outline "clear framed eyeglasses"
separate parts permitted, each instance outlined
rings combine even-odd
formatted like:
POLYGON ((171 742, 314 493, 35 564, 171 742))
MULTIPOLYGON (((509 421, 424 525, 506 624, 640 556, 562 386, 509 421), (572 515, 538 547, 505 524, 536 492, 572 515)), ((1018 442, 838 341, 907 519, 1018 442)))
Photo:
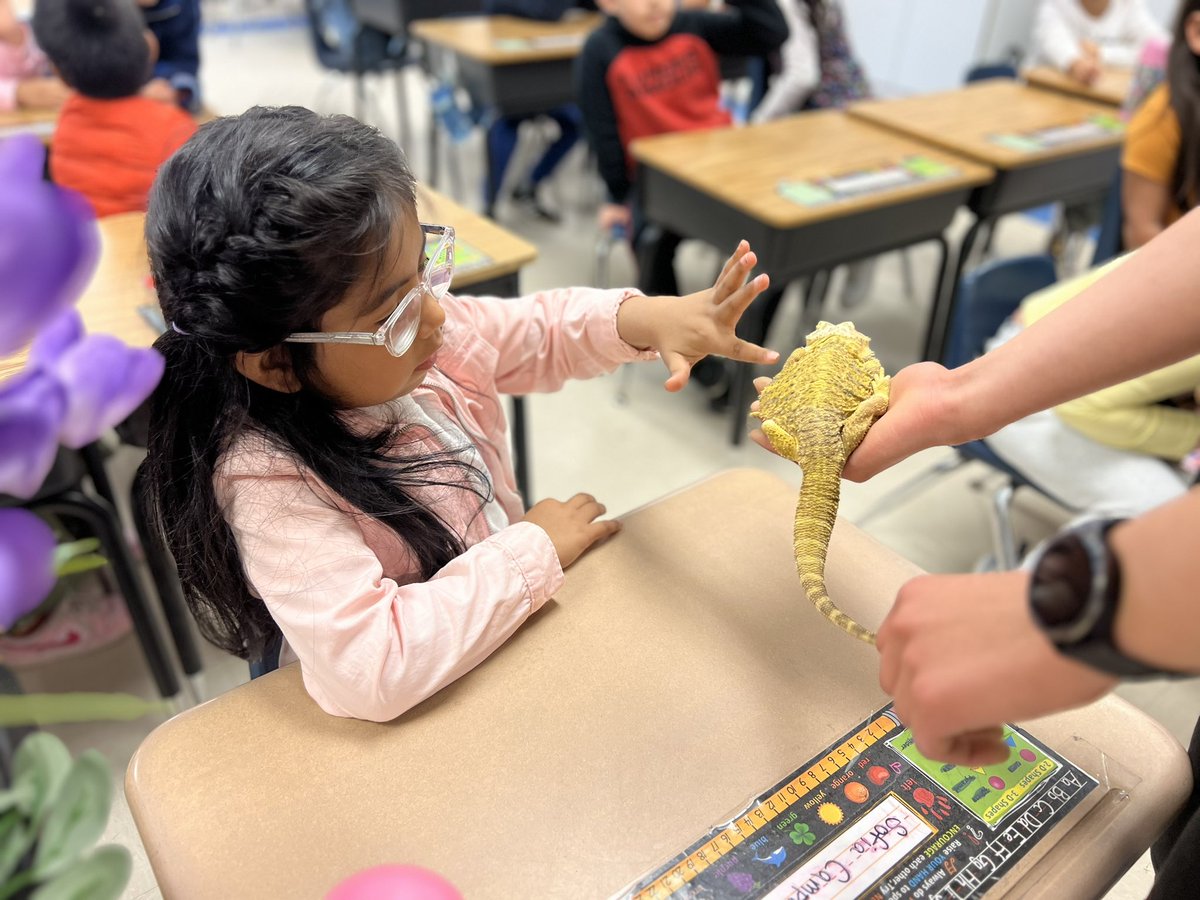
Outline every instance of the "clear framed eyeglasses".
POLYGON ((421 224, 427 247, 433 239, 437 239, 432 251, 428 252, 419 283, 404 295, 395 309, 375 333, 359 332, 321 332, 295 333, 285 338, 285 342, 302 343, 332 343, 384 346, 391 355, 398 357, 407 352, 414 342, 420 326, 422 310, 422 298, 427 295, 439 300, 447 294, 453 275, 455 235, 453 226, 421 224))

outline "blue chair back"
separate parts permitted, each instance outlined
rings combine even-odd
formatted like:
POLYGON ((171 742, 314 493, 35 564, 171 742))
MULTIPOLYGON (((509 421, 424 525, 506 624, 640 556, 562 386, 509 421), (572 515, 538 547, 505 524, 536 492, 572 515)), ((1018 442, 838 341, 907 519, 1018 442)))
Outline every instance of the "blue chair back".
POLYGON ((1122 180, 1122 169, 1118 166, 1104 204, 1094 254, 1091 263, 1092 267, 1100 266, 1124 252, 1123 233, 1122 180))
POLYGON ((977 64, 968 71, 964 80, 968 84, 973 82, 999 78, 1015 79, 1018 75, 1017 68, 1012 63, 1006 62, 977 64))
POLYGON ((305 0, 311 38, 318 62, 322 67, 344 73, 372 73, 395 68, 406 63, 406 40, 403 36, 395 37, 359 22, 349 0, 305 0))
POLYGON ((1032 255, 986 263, 967 274, 961 281, 949 328, 946 353, 941 361, 948 369, 964 365, 982 353, 986 342, 1028 295, 1055 283, 1057 275, 1052 257, 1045 255, 1032 255))

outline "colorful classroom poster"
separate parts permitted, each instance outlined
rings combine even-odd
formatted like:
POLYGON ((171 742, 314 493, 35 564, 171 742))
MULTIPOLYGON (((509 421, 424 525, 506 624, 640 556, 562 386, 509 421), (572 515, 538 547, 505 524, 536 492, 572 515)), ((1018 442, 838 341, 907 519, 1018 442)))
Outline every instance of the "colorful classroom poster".
POLYGON ((751 803, 735 820, 716 827, 671 860, 616 896, 633 900, 802 900, 809 897, 932 900, 965 900, 983 895, 998 883, 1099 786, 1095 779, 1015 726, 1005 726, 1003 735, 1010 752, 1005 763, 977 769, 931 762, 917 751, 911 735, 888 705, 751 803))

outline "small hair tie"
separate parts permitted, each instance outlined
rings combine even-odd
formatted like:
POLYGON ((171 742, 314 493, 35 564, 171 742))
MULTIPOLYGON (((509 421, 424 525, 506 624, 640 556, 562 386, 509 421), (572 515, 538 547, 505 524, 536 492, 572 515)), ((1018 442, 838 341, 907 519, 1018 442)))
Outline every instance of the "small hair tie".
POLYGON ((172 321, 170 324, 170 329, 176 333, 182 336, 191 336, 190 333, 180 328, 172 321))

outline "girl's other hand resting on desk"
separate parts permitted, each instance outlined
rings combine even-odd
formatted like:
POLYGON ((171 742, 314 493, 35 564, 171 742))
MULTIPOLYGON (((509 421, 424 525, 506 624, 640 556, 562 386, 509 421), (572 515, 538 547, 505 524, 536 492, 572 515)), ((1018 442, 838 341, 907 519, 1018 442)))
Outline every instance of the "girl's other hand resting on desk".
POLYGON ((713 355, 750 363, 771 364, 778 361, 779 354, 737 337, 734 328, 753 300, 769 286, 769 278, 764 273, 747 280, 758 259, 743 240, 727 261, 712 288, 681 297, 631 297, 622 304, 618 312, 617 327, 621 338, 635 347, 657 350, 671 374, 665 384, 667 391, 678 392, 686 385, 693 365, 703 357, 713 355))
POLYGON ((529 509, 524 520, 537 525, 546 532, 555 548, 562 568, 566 569, 591 547, 620 531, 622 525, 614 520, 596 521, 607 509, 589 494, 580 493, 565 502, 551 499, 540 501, 529 509))

